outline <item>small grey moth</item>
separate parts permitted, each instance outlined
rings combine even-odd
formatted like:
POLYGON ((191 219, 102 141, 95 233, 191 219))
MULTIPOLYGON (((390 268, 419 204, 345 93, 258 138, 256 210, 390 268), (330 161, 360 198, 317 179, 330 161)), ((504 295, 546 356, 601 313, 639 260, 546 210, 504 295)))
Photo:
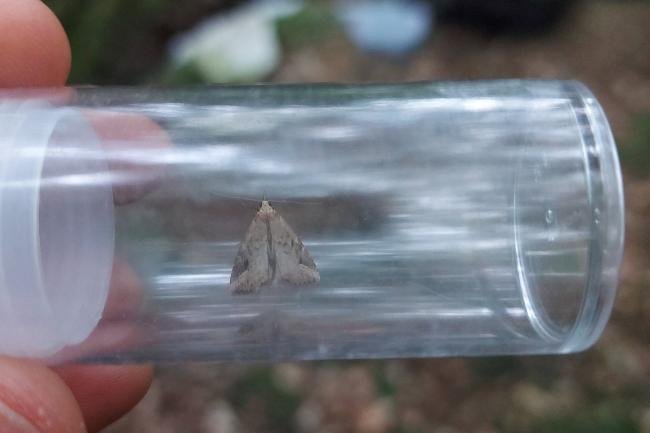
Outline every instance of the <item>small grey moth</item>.
POLYGON ((252 221, 241 243, 233 265, 230 281, 230 290, 235 294, 257 293, 264 286, 280 286, 285 285, 298 286, 314 284, 320 282, 320 276, 315 263, 306 248, 283 218, 271 206, 268 201, 264 200, 252 221))

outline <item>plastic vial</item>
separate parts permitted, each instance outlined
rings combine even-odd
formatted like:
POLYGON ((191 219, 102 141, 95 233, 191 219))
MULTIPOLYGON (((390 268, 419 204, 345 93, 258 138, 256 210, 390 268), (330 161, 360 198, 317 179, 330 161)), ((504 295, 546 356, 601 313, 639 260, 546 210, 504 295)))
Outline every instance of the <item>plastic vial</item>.
POLYGON ((195 360, 288 360, 558 353, 581 351, 595 342, 607 322, 615 294, 623 242, 623 193, 615 144, 600 106, 580 83, 556 81, 481 81, 384 85, 314 85, 192 88, 171 90, 136 88, 76 88, 3 92, 0 101, 0 353, 41 359, 51 363, 82 360, 108 362, 195 360), (266 240, 279 238, 272 223, 235 267, 238 248, 265 199, 302 242, 321 278, 308 284, 253 283, 248 293, 233 293, 232 268, 279 269, 280 254, 266 240))

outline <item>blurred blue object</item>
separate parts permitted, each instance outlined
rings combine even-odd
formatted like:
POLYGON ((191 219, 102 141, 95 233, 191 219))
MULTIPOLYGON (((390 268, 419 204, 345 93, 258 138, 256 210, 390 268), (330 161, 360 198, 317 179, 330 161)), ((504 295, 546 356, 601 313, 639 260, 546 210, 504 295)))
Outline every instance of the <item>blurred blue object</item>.
POLYGON ((343 0, 337 3, 337 14, 353 42, 362 50, 376 52, 391 55, 402 55, 418 47, 428 36, 431 30, 433 18, 433 9, 431 3, 421 0, 343 0))

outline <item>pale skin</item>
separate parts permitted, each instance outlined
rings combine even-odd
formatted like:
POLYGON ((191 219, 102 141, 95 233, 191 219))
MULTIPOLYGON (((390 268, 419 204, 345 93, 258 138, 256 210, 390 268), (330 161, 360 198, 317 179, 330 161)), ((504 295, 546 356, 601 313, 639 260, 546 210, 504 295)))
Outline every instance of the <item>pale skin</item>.
MULTIPOLYGON (((0 356, 0 432, 78 433, 98 431, 126 413, 144 396, 151 382, 152 370, 150 366, 129 366, 71 365, 55 368, 49 368, 36 362, 0 356)), ((60 23, 50 10, 39 0, 0 0, 0 88, 51 86, 64 86, 69 72, 71 55, 67 37, 60 23)), ((110 289, 122 292, 138 292, 138 282, 133 278, 127 278, 120 273, 130 271, 116 266, 114 277, 117 286, 110 289)))

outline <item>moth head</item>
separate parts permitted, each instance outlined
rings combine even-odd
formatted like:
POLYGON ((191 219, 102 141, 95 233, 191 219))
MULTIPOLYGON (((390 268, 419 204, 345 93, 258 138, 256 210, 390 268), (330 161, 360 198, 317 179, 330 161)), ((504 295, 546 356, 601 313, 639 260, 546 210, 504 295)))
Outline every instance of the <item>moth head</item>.
POLYGON ((270 213, 274 211, 273 209, 267 200, 263 200, 261 204, 260 208, 258 212, 263 213, 270 213))

